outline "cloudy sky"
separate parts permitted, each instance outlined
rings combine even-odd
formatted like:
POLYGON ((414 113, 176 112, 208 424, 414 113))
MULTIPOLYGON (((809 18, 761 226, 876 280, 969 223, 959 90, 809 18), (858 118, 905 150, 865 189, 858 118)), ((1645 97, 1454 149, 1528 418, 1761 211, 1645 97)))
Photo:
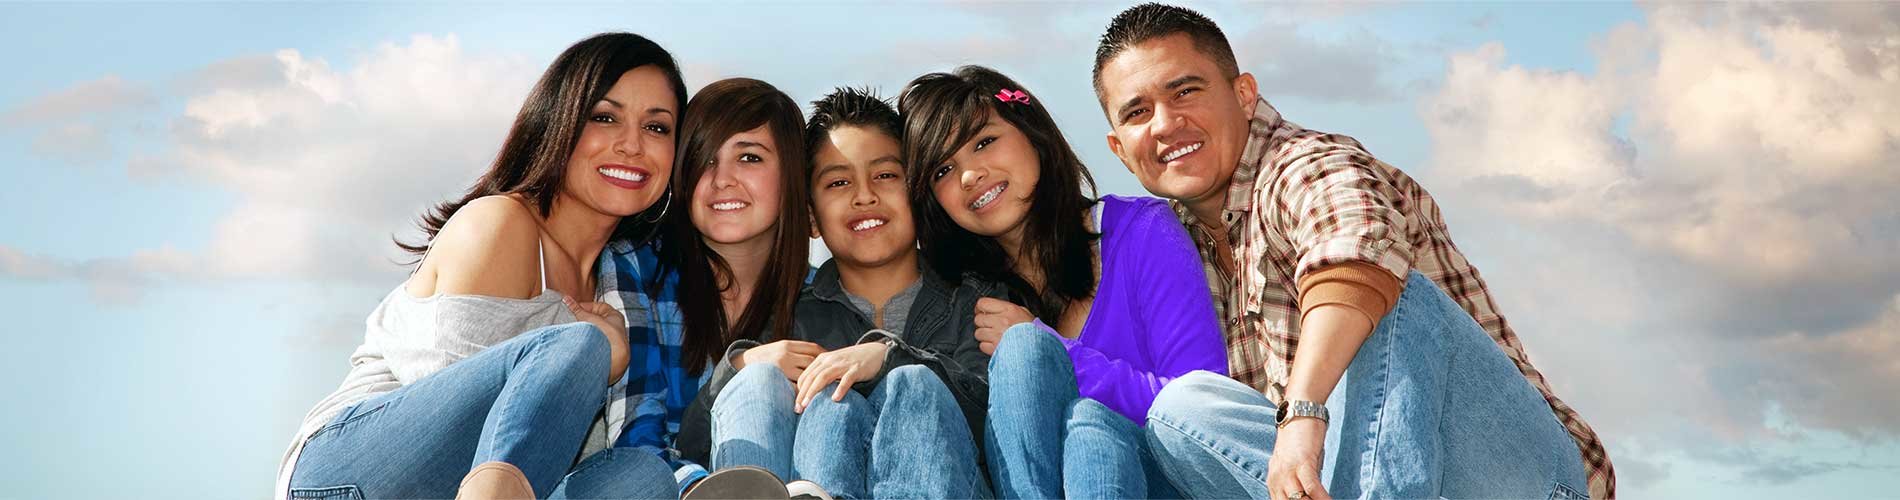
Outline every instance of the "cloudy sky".
MULTIPOLYGON (((631 30, 661 41, 684 63, 690 89, 729 75, 764 78, 805 102, 838 85, 876 85, 893 94, 909 77, 966 63, 985 63, 1016 77, 1051 108, 1108 193, 1141 194, 1141 188, 1104 146, 1106 127, 1087 80, 1095 37, 1122 4, 971 4, 532 5, 212 4, 54 5, 0 4, 0 200, 0 300, 8 361, 0 366, 0 481, 6 498, 263 497, 301 414, 339 382, 368 310, 405 276, 390 237, 415 237, 412 222, 424 207, 466 189, 496 151, 506 125, 539 72, 565 46, 596 31, 631 30)), ((1460 246, 1485 273, 1540 368, 1606 439, 1629 498, 1884 497, 1900 464, 1900 144, 1900 3, 1757 4, 1443 3, 1411 4, 1192 4, 1220 22, 1269 100, 1302 126, 1351 134, 1437 194, 1460 246)))

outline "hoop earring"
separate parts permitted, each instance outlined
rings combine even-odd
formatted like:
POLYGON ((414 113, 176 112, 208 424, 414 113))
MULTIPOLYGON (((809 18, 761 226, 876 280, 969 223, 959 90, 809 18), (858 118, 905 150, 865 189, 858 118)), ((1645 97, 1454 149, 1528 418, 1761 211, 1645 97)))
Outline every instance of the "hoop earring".
POLYGON ((670 208, 672 197, 672 190, 669 188, 665 193, 665 199, 661 212, 651 220, 646 220, 645 216, 641 218, 643 222, 652 223, 656 224, 662 220, 670 208))

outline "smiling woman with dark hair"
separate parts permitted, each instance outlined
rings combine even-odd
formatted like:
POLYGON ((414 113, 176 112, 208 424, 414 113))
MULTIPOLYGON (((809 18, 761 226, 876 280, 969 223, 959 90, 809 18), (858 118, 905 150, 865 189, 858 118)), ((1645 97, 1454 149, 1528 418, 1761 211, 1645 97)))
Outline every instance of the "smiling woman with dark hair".
MULTIPOLYGON (((567 49, 551 64, 527 98, 494 163, 470 191, 423 217, 427 242, 402 247, 421 256, 411 277, 388 294, 369 316, 364 341, 351 357, 351 370, 340 388, 309 411, 280 470, 278 495, 299 498, 509 498, 558 496, 576 456, 584 452, 583 439, 629 362, 628 326, 619 311, 597 299, 603 292, 595 266, 609 238, 650 232, 667 186, 675 149, 674 127, 683 113, 684 85, 672 56, 652 41, 634 34, 612 33, 590 37, 567 49)), ((658 457, 627 455, 635 460, 613 462, 620 474, 577 496, 641 496, 671 489, 670 474, 658 457)))
POLYGON ((966 273, 1009 285, 1011 301, 984 298, 975 303, 975 336, 991 359, 987 439, 990 470, 1002 497, 1154 498, 1173 493, 1151 464, 1139 427, 1159 390, 1173 379, 1196 370, 1225 372, 1226 363, 1214 310, 1191 240, 1160 199, 1111 196, 1095 200, 1083 192, 1088 173, 1038 99, 1016 82, 986 67, 964 66, 951 73, 931 73, 912 81, 899 99, 905 122, 905 156, 913 206, 918 207, 923 254, 943 277, 966 273))

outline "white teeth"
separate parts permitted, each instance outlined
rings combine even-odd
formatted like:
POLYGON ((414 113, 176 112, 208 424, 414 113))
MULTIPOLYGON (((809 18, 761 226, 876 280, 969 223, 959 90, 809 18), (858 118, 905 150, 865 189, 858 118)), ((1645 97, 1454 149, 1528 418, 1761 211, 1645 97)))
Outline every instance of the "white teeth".
POLYGON ((1007 182, 999 185, 982 195, 974 202, 969 206, 973 210, 980 209, 998 198, 1007 186, 1007 182))
POLYGON ((1178 149, 1163 156, 1161 161, 1165 162, 1172 161, 1187 154, 1197 151, 1205 143, 1196 143, 1194 145, 1178 149))
POLYGON ((603 168, 599 170, 602 174, 613 178, 635 182, 642 182, 646 180, 647 176, 626 170, 614 168, 603 168))
POLYGON ((882 219, 877 219, 867 219, 858 223, 851 228, 854 231, 863 231, 873 228, 880 227, 886 223, 886 221, 882 219))
POLYGON ((712 205, 712 208, 717 211, 728 211, 740 209, 750 205, 744 202, 733 201, 727 202, 716 203, 712 205))

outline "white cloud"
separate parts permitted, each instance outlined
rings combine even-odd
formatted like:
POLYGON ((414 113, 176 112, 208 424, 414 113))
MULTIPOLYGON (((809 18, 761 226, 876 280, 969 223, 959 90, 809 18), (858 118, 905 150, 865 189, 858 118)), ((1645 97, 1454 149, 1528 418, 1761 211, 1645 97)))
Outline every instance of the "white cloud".
POLYGON ((137 155, 129 169, 144 176, 174 175, 211 183, 237 194, 238 206, 219 220, 205 257, 208 274, 231 277, 286 277, 319 281, 388 282, 400 272, 393 262, 407 258, 389 242, 392 235, 416 239, 413 223, 426 207, 461 193, 487 168, 528 88, 541 70, 523 59, 464 53, 456 37, 416 36, 404 44, 383 43, 342 69, 286 48, 265 59, 248 57, 217 63, 186 79, 183 113, 171 119, 169 148, 137 155))
POLYGON ((110 159, 115 152, 112 137, 113 133, 130 129, 134 125, 123 118, 155 106, 157 99, 147 88, 112 74, 96 80, 83 82, 59 91, 40 96, 0 113, 0 126, 31 131, 37 134, 31 144, 31 150, 36 154, 73 164, 95 164, 110 159))
MULTIPOLYGON (((1534 349, 1547 344, 1568 355, 1538 361, 1573 380, 1560 390, 1614 441, 1668 435, 1678 447, 1702 438, 1730 444, 1783 437, 1762 423, 1774 404, 1801 425, 1891 439, 1900 435, 1900 400, 1891 389, 1900 379, 1900 307, 1900 167, 1900 32, 1855 27, 1900 9, 1864 4, 1829 4, 1827 15, 1791 9, 1713 4, 1651 6, 1644 21, 1619 27, 1599 38, 1595 73, 1538 70, 1509 63, 1506 48, 1495 43, 1450 56, 1443 82, 1418 108, 1433 139, 1431 163, 1422 175, 1449 209, 1483 214, 1457 228, 1506 245, 1500 275, 1508 288, 1558 290, 1558 297, 1504 295, 1505 306, 1534 349), (1511 249, 1508 242, 1528 237, 1547 243, 1511 249), (1615 374, 1591 369, 1606 364, 1620 367, 1615 374)), ((1761 472, 1791 477, 1840 469, 1809 462, 1761 472)))
MULTIPOLYGON (((177 79, 171 87, 181 91, 182 111, 170 118, 162 147, 132 153, 126 172, 139 179, 178 179, 209 184, 234 194, 238 204, 215 223, 212 240, 196 253, 167 248, 139 251, 124 257, 67 262, 0 247, 0 271, 13 278, 35 280, 80 279, 90 284, 96 298, 109 302, 128 302, 153 283, 216 280, 291 279, 314 283, 391 285, 402 276, 398 262, 410 259, 391 243, 392 235, 412 240, 422 236, 413 224, 426 208, 462 193, 486 170, 526 93, 542 70, 518 57, 466 54, 455 37, 416 36, 404 44, 383 43, 342 69, 287 48, 265 56, 246 56, 218 62, 177 79)), ((95 113, 151 99, 134 84, 112 77, 78 85, 7 113, 21 120, 62 113, 95 113)), ((62 137, 103 139, 104 133, 83 120, 48 133, 62 137)))

